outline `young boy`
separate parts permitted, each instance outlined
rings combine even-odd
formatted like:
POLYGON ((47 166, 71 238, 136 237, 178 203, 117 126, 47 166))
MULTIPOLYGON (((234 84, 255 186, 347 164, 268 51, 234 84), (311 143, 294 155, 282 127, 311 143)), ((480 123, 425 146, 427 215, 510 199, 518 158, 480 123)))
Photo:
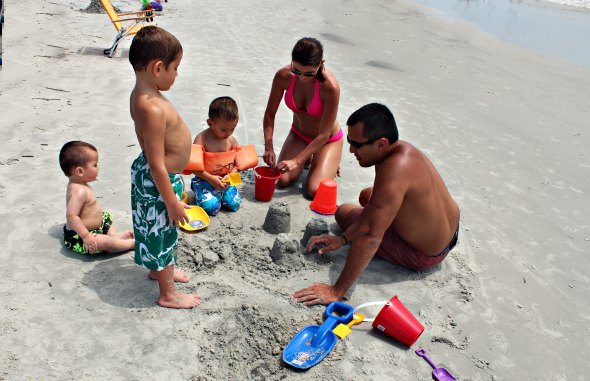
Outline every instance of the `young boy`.
POLYGON ((204 158, 205 170, 194 172, 195 176, 191 182, 191 188, 195 194, 197 205, 201 206, 209 215, 215 216, 223 206, 234 212, 238 210, 242 201, 240 194, 235 186, 231 186, 225 181, 230 173, 238 172, 234 165, 235 149, 238 145, 237 141, 232 135, 237 125, 239 116, 236 102, 231 97, 220 97, 213 100, 209 108, 207 123, 209 128, 198 134, 193 142, 204 147, 204 158))
POLYGON ((96 180, 98 173, 98 153, 96 148, 91 144, 81 141, 70 141, 61 148, 59 156, 60 167, 69 180, 66 195, 66 218, 67 222, 64 226, 64 243, 67 248, 79 254, 96 254, 104 252, 115 253, 132 250, 134 246, 134 235, 132 231, 128 231, 118 234, 112 222, 112 215, 108 212, 103 212, 94 192, 89 183, 96 180))
POLYGON ((169 32, 154 26, 149 26, 141 29, 133 39, 129 52, 129 59, 136 74, 136 83, 130 98, 130 112, 135 125, 136 134, 142 151, 131 165, 131 197, 135 238, 135 262, 150 270, 149 277, 158 281, 160 293, 157 301, 160 306, 172 308, 191 308, 196 306, 202 301, 199 295, 178 293, 173 281, 188 282, 188 276, 180 270, 175 270, 176 256, 173 252, 177 242, 176 223, 189 222, 184 209, 190 207, 180 201, 182 186, 180 173, 188 163, 191 149, 190 131, 174 107, 161 93, 170 89, 176 78, 183 51, 180 42, 169 32))

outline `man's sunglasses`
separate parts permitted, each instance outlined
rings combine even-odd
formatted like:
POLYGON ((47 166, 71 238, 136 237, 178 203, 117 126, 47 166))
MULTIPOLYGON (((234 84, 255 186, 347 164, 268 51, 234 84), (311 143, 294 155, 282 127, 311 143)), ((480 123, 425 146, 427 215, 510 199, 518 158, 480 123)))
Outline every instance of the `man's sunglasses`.
POLYGON ((293 66, 293 63, 291 63, 291 72, 296 75, 301 76, 308 77, 312 77, 317 75, 321 67, 321 64, 320 64, 315 72, 302 72, 297 69, 296 70, 293 66))
POLYGON ((364 146, 367 145, 369 145, 382 138, 382 136, 370 139, 368 141, 364 142, 358 142, 350 139, 348 135, 347 136, 347 142, 352 146, 357 149, 359 149, 364 146))

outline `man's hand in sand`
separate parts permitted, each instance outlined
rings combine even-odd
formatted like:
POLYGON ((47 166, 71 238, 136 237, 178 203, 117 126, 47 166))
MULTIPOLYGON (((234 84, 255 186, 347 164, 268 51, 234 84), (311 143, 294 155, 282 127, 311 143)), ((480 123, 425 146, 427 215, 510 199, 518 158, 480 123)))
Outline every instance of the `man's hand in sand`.
POLYGON ((309 252, 313 250, 315 246, 320 245, 324 246, 317 251, 320 255, 336 250, 345 245, 346 241, 342 236, 321 235, 311 237, 306 247, 306 252, 309 252))
POLYGON ((332 302, 339 301, 340 299, 337 294, 333 286, 327 284, 321 283, 314 283, 308 287, 295 292, 291 297, 296 301, 302 303, 307 306, 315 305, 319 304, 326 305, 332 302))

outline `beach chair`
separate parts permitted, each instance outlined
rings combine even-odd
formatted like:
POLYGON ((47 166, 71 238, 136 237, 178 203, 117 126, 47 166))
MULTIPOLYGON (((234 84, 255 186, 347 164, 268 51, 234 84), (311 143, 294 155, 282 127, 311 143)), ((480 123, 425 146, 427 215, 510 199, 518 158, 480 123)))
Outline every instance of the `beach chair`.
POLYGON ((155 25, 153 22, 155 15, 153 10, 147 10, 122 13, 116 13, 110 1, 111 0, 99 0, 105 10, 114 26, 117 31, 117 34, 111 47, 104 50, 104 54, 111 58, 119 44, 126 36, 130 36, 135 34, 146 25, 155 25))

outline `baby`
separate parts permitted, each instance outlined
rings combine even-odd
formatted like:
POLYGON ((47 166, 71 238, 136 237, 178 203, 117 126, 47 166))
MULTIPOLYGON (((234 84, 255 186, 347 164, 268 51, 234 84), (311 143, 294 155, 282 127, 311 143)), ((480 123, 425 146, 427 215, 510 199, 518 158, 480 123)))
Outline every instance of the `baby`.
POLYGON ((220 97, 213 100, 210 105, 207 122, 209 128, 195 136, 194 144, 203 145, 205 169, 201 171, 195 171, 191 184, 191 189, 195 192, 196 204, 202 207, 209 215, 213 216, 217 214, 222 206, 234 212, 239 209, 242 199, 236 187, 227 183, 229 173, 239 172, 235 165, 235 154, 238 143, 232 135, 238 123, 238 110, 236 102, 231 97, 220 97))
POLYGON ((111 213, 103 212, 94 192, 89 183, 96 180, 98 173, 98 153, 96 148, 91 144, 81 141, 70 141, 62 147, 59 156, 60 167, 69 180, 67 188, 66 199, 67 208, 66 215, 67 222, 63 229, 64 233, 64 243, 67 248, 79 254, 97 254, 102 252, 115 253, 133 250, 135 243, 133 231, 129 231, 119 234, 114 227, 111 213))

